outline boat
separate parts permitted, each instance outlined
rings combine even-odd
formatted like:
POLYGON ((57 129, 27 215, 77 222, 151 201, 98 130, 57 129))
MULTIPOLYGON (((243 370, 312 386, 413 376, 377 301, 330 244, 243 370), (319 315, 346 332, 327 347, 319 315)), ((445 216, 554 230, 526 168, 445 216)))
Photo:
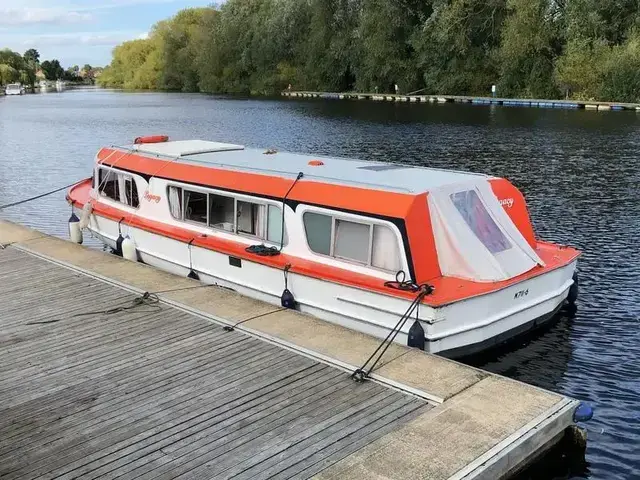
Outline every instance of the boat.
POLYGON ((73 241, 82 242, 80 227, 122 256, 177 274, 226 287, 253 298, 293 309, 361 332, 453 358, 460 358, 495 346, 549 322, 563 306, 575 305, 578 294, 576 264, 581 251, 536 238, 524 197, 508 180, 476 173, 247 148, 241 145, 199 140, 170 141, 166 136, 138 137, 132 145, 104 147, 97 152, 92 176, 71 187, 66 196, 74 212, 69 224, 73 241))
POLYGON ((24 89, 20 83, 15 83, 13 84, 7 84, 5 90, 5 94, 8 95, 20 95, 24 94, 24 89))
POLYGON ((50 83, 45 80, 41 80, 39 83, 39 92, 42 93, 47 93, 50 87, 50 83))
POLYGON ((58 79, 55 84, 56 90, 56 91, 61 92, 65 90, 66 84, 63 80, 58 79))

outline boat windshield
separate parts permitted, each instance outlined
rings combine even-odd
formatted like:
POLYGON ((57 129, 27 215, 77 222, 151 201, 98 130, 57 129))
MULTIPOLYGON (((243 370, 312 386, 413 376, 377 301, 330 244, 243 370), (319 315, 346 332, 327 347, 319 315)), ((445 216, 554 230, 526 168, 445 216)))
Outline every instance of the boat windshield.
POLYGON ((21 88, 20 84, 8 84, 6 88, 12 90, 16 90, 21 88))
POLYGON ((467 279, 480 282, 489 282, 506 280, 524 273, 543 262, 527 242, 503 208, 486 180, 479 180, 474 182, 444 187, 428 194, 429 209, 440 269, 443 275, 467 279))

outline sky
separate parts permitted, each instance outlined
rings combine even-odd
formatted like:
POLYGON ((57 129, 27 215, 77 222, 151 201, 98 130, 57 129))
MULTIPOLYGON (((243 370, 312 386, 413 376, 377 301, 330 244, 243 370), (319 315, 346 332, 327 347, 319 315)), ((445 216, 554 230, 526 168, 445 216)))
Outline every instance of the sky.
POLYGON ((57 58, 65 68, 75 65, 105 66, 110 62, 112 49, 118 44, 126 40, 146 37, 153 24, 160 20, 168 18, 184 8, 206 6, 211 4, 213 0, 0 0, 0 49, 9 48, 22 54, 31 47, 39 51, 41 61, 57 58))

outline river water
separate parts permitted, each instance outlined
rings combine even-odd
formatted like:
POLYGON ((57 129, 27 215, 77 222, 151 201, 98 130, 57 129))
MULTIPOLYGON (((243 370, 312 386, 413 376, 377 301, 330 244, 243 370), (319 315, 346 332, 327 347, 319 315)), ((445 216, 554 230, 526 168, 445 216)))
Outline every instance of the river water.
MULTIPOLYGON (((640 184, 640 116, 633 112, 604 112, 449 104, 437 105, 328 100, 234 99, 194 94, 128 93, 100 90, 80 90, 18 97, 0 97, 0 205, 60 187, 90 175, 94 155, 100 146, 131 143, 136 135, 167 134, 176 139, 199 138, 293 151, 470 170, 509 178, 525 193, 539 237, 576 246, 585 252, 580 262, 581 294, 576 318, 561 317, 548 331, 495 353, 472 360, 476 366, 589 402, 595 409, 595 418, 587 424, 589 436, 586 463, 558 455, 544 460, 521 478, 563 478, 624 479, 640 477, 640 251, 640 202, 637 195, 640 184)), ((66 222, 70 212, 62 193, 5 210, 0 215, 59 236, 66 236, 66 222)))

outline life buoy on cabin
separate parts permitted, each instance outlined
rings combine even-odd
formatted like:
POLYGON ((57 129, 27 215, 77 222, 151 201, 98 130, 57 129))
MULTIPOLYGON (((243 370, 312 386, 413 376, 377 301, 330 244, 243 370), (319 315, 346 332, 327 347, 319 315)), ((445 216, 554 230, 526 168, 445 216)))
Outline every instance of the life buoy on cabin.
POLYGON ((154 135, 152 136, 143 136, 135 138, 134 143, 135 144, 161 143, 166 142, 170 139, 167 135, 154 135))

